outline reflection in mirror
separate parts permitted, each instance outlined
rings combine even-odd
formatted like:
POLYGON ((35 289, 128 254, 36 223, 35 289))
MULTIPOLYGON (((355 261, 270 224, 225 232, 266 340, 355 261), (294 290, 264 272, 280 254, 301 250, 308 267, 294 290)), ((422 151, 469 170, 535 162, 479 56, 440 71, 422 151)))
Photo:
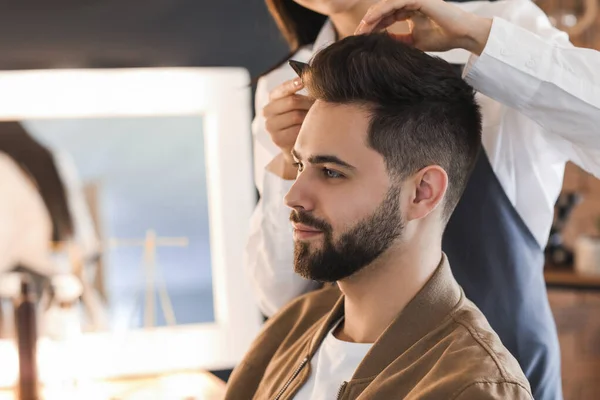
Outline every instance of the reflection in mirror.
MULTIPOLYGON (((115 330, 168 325, 214 322, 206 177, 204 155, 203 122, 201 116, 178 116, 174 117, 60 119, 0 123, 0 137, 8 131, 13 131, 15 139, 20 141, 15 125, 19 125, 21 132, 47 149, 58 172, 57 186, 62 183, 73 228, 73 238, 57 242, 70 244, 55 246, 53 260, 64 270, 76 271, 78 260, 66 253, 79 254, 83 265, 81 276, 85 278, 82 304, 88 329, 110 329, 115 330)), ((23 165, 22 172, 35 183, 35 178, 23 165)), ((59 209, 59 204, 51 204, 49 211, 59 209)), ((60 203, 60 198, 51 197, 47 201, 60 203)))

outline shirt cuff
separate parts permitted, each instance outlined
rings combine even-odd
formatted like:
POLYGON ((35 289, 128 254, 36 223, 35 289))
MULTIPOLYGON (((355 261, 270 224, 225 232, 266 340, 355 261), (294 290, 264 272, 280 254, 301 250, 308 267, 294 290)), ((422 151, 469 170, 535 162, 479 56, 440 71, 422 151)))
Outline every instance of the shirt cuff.
POLYGON ((481 56, 472 55, 469 60, 463 72, 464 79, 479 92, 514 108, 519 108, 525 105, 534 96, 542 82, 544 76, 550 69, 547 64, 550 59, 549 48, 550 44, 538 36, 501 18, 494 17, 489 37, 481 56))

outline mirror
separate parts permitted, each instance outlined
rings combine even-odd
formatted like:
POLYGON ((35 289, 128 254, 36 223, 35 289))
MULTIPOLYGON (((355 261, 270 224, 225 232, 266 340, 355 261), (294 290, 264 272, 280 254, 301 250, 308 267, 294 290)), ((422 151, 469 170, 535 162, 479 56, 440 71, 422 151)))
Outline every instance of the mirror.
MULTIPOLYGON (((36 193, 31 212, 13 214, 28 217, 15 225, 32 230, 34 215, 38 215, 39 235, 49 237, 50 260, 31 257, 20 258, 17 267, 30 270, 43 281, 58 272, 61 277, 72 273, 81 284, 80 293, 72 280, 51 278, 51 294, 40 284, 40 313, 50 315, 40 326, 45 338, 62 339, 67 347, 39 345, 47 378, 58 370, 65 371, 69 354, 71 371, 93 379, 203 369, 224 369, 236 366, 260 328, 261 318, 243 274, 243 256, 248 224, 256 199, 252 178, 249 77, 245 70, 234 68, 159 68, 153 69, 10 71, 0 73, 0 138, 24 137, 34 153, 27 153, 0 139, 0 164, 13 171, 25 194, 36 193), (70 319, 75 313, 81 317, 81 330, 74 340, 70 319), (56 368, 56 358, 63 360, 63 367, 56 368), (69 225, 64 208, 72 217, 69 225), (63 310, 74 310, 70 317, 63 310)), ((0 339, 0 359, 13 359, 14 342, 0 339)), ((10 279, 1 279, 0 296, 10 289, 10 279)), ((0 374, 0 387, 11 383, 10 374, 0 374)), ((18 203, 14 208, 21 211, 26 203, 18 203)), ((2 270, 2 247, 0 243, 0 274, 2 270)))
POLYGON ((89 214, 83 211, 73 216, 85 219, 74 225, 79 227, 89 221, 94 225, 86 230, 95 232, 99 244, 100 262, 89 266, 86 276, 103 276, 104 280, 99 288, 106 299, 111 329, 126 329, 154 326, 214 322, 208 205, 202 116, 178 116, 169 117, 33 120, 23 121, 22 125, 37 140, 63 159, 70 159, 70 171, 64 171, 73 186, 88 189, 86 203, 81 205, 89 214))

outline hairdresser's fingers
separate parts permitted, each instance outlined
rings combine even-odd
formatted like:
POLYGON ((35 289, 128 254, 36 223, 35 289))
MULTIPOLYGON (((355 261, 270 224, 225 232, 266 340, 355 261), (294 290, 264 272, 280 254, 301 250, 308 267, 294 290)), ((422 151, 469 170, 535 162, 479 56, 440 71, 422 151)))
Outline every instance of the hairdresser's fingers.
POLYGON ((307 111, 301 110, 294 110, 278 115, 272 117, 265 120, 265 127, 268 132, 273 136, 278 134, 278 132, 285 130, 289 128, 297 125, 301 125, 306 117, 307 111))
MULTIPOLYGON (((389 27, 395 23, 396 21, 393 14, 385 17, 378 21, 377 25, 371 27, 371 32, 378 32, 383 30, 389 27)), ((363 32, 366 33, 371 33, 369 32, 363 32)))
POLYGON ((285 97, 276 99, 269 102, 263 109, 263 116, 267 118, 294 110, 309 110, 315 100, 305 96, 296 94, 292 94, 285 97))
POLYGON ((270 99, 271 101, 285 97, 291 95, 295 93, 303 88, 303 83, 299 77, 287 81, 276 87, 270 94, 270 99))
POLYGON ((362 33, 378 32, 388 28, 397 22, 402 21, 408 20, 414 17, 414 16, 419 13, 415 11, 399 10, 390 15, 389 15, 380 20, 377 24, 371 28, 370 32, 364 32, 362 33))
POLYGON ((271 134, 271 139, 275 145, 279 148, 284 156, 284 158, 287 162, 292 163, 291 151, 294 146, 300 130, 302 125, 294 125, 284 129, 271 134))
POLYGON ((401 11, 405 12, 410 11, 417 11, 421 9, 423 3, 425 3, 429 0, 382 0, 369 8, 358 27, 355 33, 358 34, 372 33, 382 20, 386 20, 388 22, 394 20, 394 16, 397 12, 401 11))
POLYGON ((410 33, 406 33, 404 34, 390 34, 395 40, 403 43, 410 46, 415 46, 415 42, 412 34, 410 33))
POLYGON ((418 12, 433 21, 443 30, 445 34, 452 38, 462 38, 472 29, 472 25, 480 18, 448 2, 440 0, 382 0, 370 8, 357 29, 357 33, 365 33, 372 32, 374 28, 378 25, 380 21, 398 11, 409 11, 418 12))

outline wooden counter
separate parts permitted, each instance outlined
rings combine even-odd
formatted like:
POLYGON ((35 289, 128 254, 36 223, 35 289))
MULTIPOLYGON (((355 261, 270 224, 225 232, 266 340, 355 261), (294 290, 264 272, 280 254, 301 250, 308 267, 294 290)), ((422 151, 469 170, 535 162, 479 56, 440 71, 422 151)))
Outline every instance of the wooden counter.
POLYGON ((557 267, 549 265, 545 266, 544 276, 548 288, 572 289, 583 290, 600 290, 600 275, 578 273, 571 268, 567 267, 557 267))
MULTIPOLYGON (((98 382, 90 382, 83 387, 75 388, 43 388, 41 400, 146 400, 150 399, 189 400, 222 400, 225 393, 225 383, 210 373, 201 371, 152 376, 139 377, 98 382)), ((0 400, 16 400, 17 398, 12 389, 0 390, 0 400)))
POLYGON ((562 368, 562 381, 565 400, 581 400, 600 399, 600 276, 577 273, 572 269, 547 266, 544 274, 548 289, 548 296, 550 304, 557 326, 561 350, 562 368))

